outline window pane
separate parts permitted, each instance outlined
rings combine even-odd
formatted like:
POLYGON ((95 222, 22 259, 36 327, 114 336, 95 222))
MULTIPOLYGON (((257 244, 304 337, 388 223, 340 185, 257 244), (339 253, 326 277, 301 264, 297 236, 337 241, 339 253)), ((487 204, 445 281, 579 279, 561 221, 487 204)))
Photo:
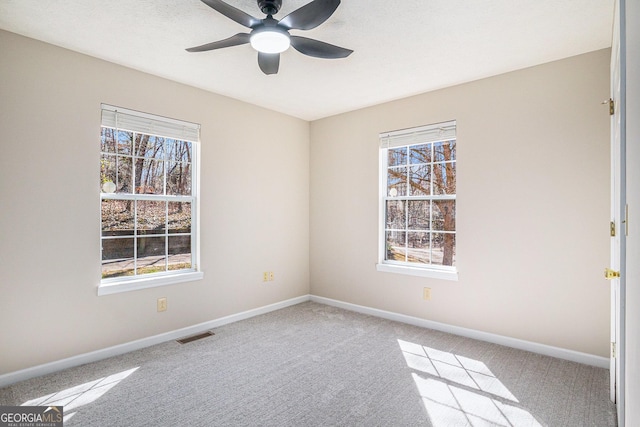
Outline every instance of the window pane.
POLYGON ((169 139, 166 140, 167 160, 175 162, 183 162, 190 163, 192 158, 192 142, 169 139))
POLYGON ((426 200, 411 200, 407 202, 408 204, 408 228, 415 230, 429 230, 430 226, 430 201, 426 200))
POLYGON ((402 167, 398 168, 388 168, 387 185, 387 195, 391 197, 405 196, 407 189, 407 167, 402 167))
POLYGON ((444 248, 445 246, 444 254, 444 258, 443 265, 447 265, 454 266, 456 265, 456 234, 450 233, 444 234, 444 248))
POLYGON ((167 194, 172 195, 191 195, 191 163, 184 163, 168 162, 167 179, 167 194))
POLYGON ((102 154, 100 162, 100 191, 106 193, 111 193, 115 192, 116 188, 116 155, 102 154))
POLYGON ((191 202, 168 202, 168 223, 169 233, 191 233, 191 202))
POLYGON ((130 157, 117 156, 116 160, 117 162, 117 175, 115 183, 116 183, 116 193, 126 193, 130 194, 132 191, 132 158, 130 157))
POLYGON ((136 155, 142 157, 158 160, 164 160, 164 154, 165 138, 150 135, 140 134, 136 134, 136 155))
POLYGON ((455 234, 449 233, 433 233, 431 238, 432 246, 432 257, 431 264, 451 266, 455 265, 455 234))
POLYGON ((456 162, 449 162, 447 163, 438 163, 433 165, 434 194, 456 194, 456 162))
POLYGON ((156 234, 165 233, 166 225, 166 202, 162 201, 146 201, 138 200, 136 203, 137 234, 156 234))
POLYGON ((133 143, 133 133, 121 130, 116 131, 116 129, 103 127, 100 133, 100 150, 104 153, 110 153, 130 156, 132 152, 131 147, 133 143), (116 137, 117 139, 117 145, 116 142, 116 137))
POLYGON ((133 201, 117 200, 102 200, 101 205, 101 210, 102 236, 112 236, 133 235, 133 207, 134 203, 133 201))
POLYGON ((165 243, 167 238, 163 237, 142 237, 137 239, 137 257, 138 255, 136 275, 161 272, 166 270, 165 243))
POLYGON ((393 166, 406 165, 407 161, 407 147, 401 147, 399 148, 390 148, 388 151, 388 165, 389 167, 393 166))
POLYGON ((432 226, 434 230, 455 231, 456 209, 456 200, 433 200, 433 213, 432 226))
POLYGON ((127 157, 105 154, 101 155, 100 172, 100 191, 106 193, 130 193, 131 187, 131 158, 127 157))
POLYGON ((432 162, 431 155, 431 144, 424 144, 420 145, 410 146, 410 163, 415 164, 424 164, 432 162))
POLYGON ((101 152, 106 153, 111 153, 116 154, 115 133, 115 129, 111 128, 101 127, 101 152))
POLYGON ((456 160, 456 141, 455 140, 449 141, 435 143, 434 146, 435 162, 440 162, 456 160))
POLYGON ((410 262, 428 264, 430 261, 429 247, 430 245, 428 232, 409 232, 407 236, 408 245, 407 252, 407 261, 410 262))
POLYGON ((125 155, 130 156, 133 154, 132 148, 133 144, 133 134, 134 133, 120 130, 116 133, 118 134, 118 138, 117 153, 121 155, 125 155))
POLYGON ((107 278, 133 275, 134 267, 134 238, 122 238, 120 239, 102 239, 102 279, 107 278))
POLYGON ((168 252, 169 254, 169 260, 168 269, 170 270, 191 269, 191 236, 172 236, 168 238, 169 244, 168 252))
POLYGON ((406 233, 398 231, 386 231, 386 260, 406 261, 406 247, 405 243, 406 233))
POLYGON ((136 182, 135 189, 136 194, 163 194, 164 190, 164 161, 141 159, 136 159, 136 182))
POLYGON ((410 178, 411 194, 412 196, 423 195, 431 195, 430 182, 430 178, 429 174, 430 166, 424 165, 420 165, 418 166, 412 166, 410 170, 410 178))
POLYGON ((406 202, 401 200, 386 200, 386 229, 397 229, 404 230, 406 227, 406 223, 405 206, 406 202))

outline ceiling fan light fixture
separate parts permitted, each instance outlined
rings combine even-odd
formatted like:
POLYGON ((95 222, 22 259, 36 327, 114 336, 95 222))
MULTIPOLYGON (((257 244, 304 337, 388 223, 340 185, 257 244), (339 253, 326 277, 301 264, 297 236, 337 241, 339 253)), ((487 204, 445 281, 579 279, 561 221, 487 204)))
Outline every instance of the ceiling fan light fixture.
POLYGON ((285 31, 280 30, 276 27, 272 27, 259 30, 254 30, 251 34, 250 39, 250 43, 253 48, 259 52, 271 54, 280 53, 288 49, 290 45, 290 39, 289 34, 285 31))

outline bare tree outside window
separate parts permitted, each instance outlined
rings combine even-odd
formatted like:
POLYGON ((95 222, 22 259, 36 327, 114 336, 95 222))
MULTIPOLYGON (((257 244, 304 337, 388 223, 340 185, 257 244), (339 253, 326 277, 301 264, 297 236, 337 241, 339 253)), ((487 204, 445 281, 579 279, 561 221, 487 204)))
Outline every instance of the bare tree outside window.
POLYGON ((188 269, 192 268, 191 222, 193 201, 192 175, 193 142, 180 140, 103 126, 100 139, 101 153, 100 168, 102 271, 102 278, 107 279, 126 276, 134 276, 188 269))
POLYGON ((385 245, 384 260, 418 266, 439 266, 454 267, 456 259, 456 139, 449 137, 443 140, 432 138, 427 142, 384 148, 385 152, 386 187, 384 197, 384 239, 385 245))

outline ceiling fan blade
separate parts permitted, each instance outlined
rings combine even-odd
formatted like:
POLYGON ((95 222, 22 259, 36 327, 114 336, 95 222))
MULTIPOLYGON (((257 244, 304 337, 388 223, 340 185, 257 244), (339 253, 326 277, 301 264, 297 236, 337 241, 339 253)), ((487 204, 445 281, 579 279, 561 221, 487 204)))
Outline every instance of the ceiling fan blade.
POLYGON ((354 51, 352 50, 340 47, 313 39, 297 36, 290 36, 291 46, 301 53, 309 56, 328 59, 344 58, 350 55, 354 51))
POLYGON ((263 73, 268 75, 273 74, 277 74, 279 67, 280 55, 279 53, 271 54, 263 53, 258 51, 258 62, 259 66, 263 73))
POLYGON ((223 48, 249 43, 250 39, 250 35, 246 33, 239 33, 235 35, 226 39, 217 41, 194 47, 186 49, 189 52, 200 52, 213 50, 223 48))
POLYGON ((340 4, 340 0, 315 0, 307 4, 292 12, 278 22, 278 23, 288 29, 293 29, 308 30, 317 27, 328 19, 334 12, 340 4))
POLYGON ((246 27, 251 28, 262 21, 220 0, 202 0, 202 2, 206 4, 215 10, 236 22, 246 27))

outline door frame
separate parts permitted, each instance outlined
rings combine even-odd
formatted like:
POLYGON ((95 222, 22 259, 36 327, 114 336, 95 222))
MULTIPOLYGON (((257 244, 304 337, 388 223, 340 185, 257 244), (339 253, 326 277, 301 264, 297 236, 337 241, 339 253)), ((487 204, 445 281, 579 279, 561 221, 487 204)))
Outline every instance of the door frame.
POLYGON ((611 61, 611 97, 614 107, 614 113, 611 118, 611 219, 615 226, 615 236, 611 240, 611 268, 620 272, 620 277, 611 281, 611 339, 615 346, 615 353, 611 353, 610 390, 611 399, 617 404, 618 426, 625 427, 625 359, 626 347, 625 343, 626 289, 626 236, 627 232, 626 215, 626 58, 626 32, 625 19, 626 15, 625 0, 616 0, 615 4, 611 61))

